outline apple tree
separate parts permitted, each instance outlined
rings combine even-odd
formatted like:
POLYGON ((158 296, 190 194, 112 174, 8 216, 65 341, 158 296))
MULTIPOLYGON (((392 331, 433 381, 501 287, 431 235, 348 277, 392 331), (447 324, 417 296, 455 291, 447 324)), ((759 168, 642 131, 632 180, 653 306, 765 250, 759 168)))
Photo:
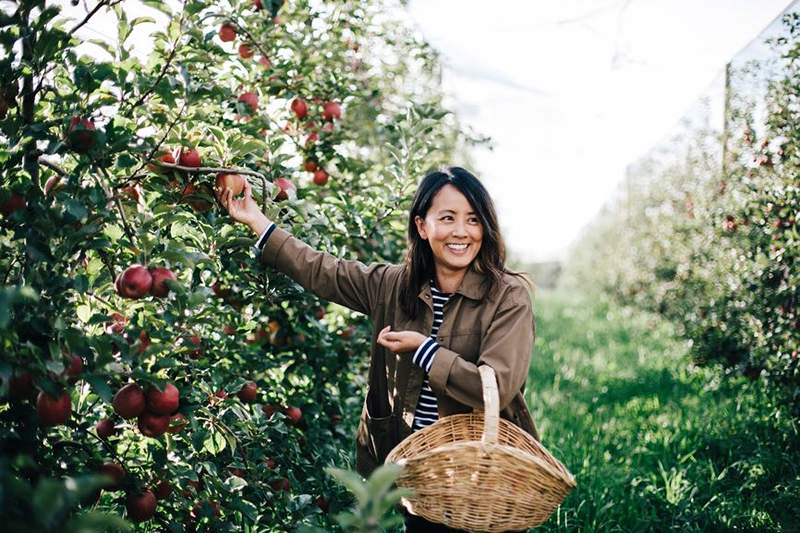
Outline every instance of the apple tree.
POLYGON ((316 248, 365 262, 402 259, 405 215, 416 182, 427 169, 447 163, 470 141, 442 103, 437 56, 411 29, 395 2, 279 0, 96 2, 70 17, 61 3, 23 0, 0 5, 0 139, 0 378, 0 430, 3 521, 9 531, 120 527, 123 519, 144 530, 284 531, 299 525, 336 529, 328 513, 350 505, 348 494, 323 470, 328 466, 351 468, 355 427, 363 400, 369 337, 366 319, 320 300, 283 275, 260 265, 245 227, 232 223, 215 198, 220 185, 239 191, 247 179, 268 216, 316 248), (102 36, 116 29, 114 39, 81 37, 102 19, 102 36), (152 47, 145 57, 137 56, 143 37, 152 47))

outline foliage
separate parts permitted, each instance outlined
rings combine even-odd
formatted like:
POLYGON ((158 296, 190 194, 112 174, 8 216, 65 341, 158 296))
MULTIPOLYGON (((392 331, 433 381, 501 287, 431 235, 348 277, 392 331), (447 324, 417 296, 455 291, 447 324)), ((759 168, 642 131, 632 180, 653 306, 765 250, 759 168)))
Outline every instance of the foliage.
MULTIPOLYGON (((389 514, 390 510, 398 504, 402 498, 411 495, 412 491, 402 488, 394 488, 394 483, 401 471, 401 467, 392 464, 388 464, 380 467, 373 472, 368 481, 363 481, 361 477, 354 472, 333 468, 326 469, 336 480, 347 488, 355 499, 355 506, 353 510, 340 513, 335 518, 345 531, 349 531, 361 533, 376 533, 380 531, 390 531, 403 523, 403 516, 399 514, 389 514)), ((322 530, 307 528, 298 533, 310 533, 322 530)))
POLYGON ((694 123, 691 114, 683 121, 681 133, 632 166, 616 200, 606 207, 596 222, 576 245, 565 274, 565 286, 593 287, 612 295, 620 302, 636 304, 673 320, 692 343, 692 353, 696 363, 719 364, 726 372, 782 384, 800 413, 800 317, 798 313, 800 234, 798 223, 800 212, 800 144, 798 107, 800 66, 800 17, 795 13, 784 16, 781 34, 768 40, 771 52, 767 57, 736 59, 730 66, 726 91, 718 103, 725 104, 725 129, 719 130, 712 126, 713 109, 706 100, 697 114, 702 118, 694 123))
POLYGON ((245 175, 270 218, 316 248, 350 259, 399 261, 404 245, 404 212, 417 179, 429 168, 448 162, 466 141, 454 116, 442 107, 436 56, 385 3, 369 0, 347 2, 239 0, 216 2, 147 0, 150 15, 133 18, 120 1, 102 0, 96 6, 115 15, 118 39, 81 42, 75 32, 94 19, 67 20, 56 5, 27 0, 7 6, 0 22, 0 139, 0 378, 0 441, 5 459, 1 518, 12 520, 13 503, 46 489, 65 504, 52 511, 62 519, 83 521, 86 530, 104 528, 95 517, 125 515, 125 501, 147 489, 170 489, 142 530, 284 531, 301 524, 336 530, 328 512, 343 507, 346 495, 322 469, 328 465, 351 467, 354 429, 362 402, 368 337, 367 320, 321 301, 275 271, 259 266, 252 253, 253 236, 231 221, 215 203, 214 176, 220 169, 245 175), (121 420, 110 405, 115 393, 130 382, 161 391, 168 382, 180 390, 179 412, 189 425, 153 438, 144 436, 135 419, 121 420), (120 273, 132 264, 169 268, 176 275, 167 297, 120 298, 114 284, 120 273), (106 485, 96 502, 79 499, 71 481, 97 472, 109 461, 124 466, 124 479, 116 486, 106 485), (40 390, 54 397, 65 391, 72 407, 67 423, 43 426, 34 397, 40 390), (133 34, 143 27, 151 30, 153 51, 145 61, 136 58, 133 34), (180 152, 196 149, 203 161, 200 169, 170 165, 168 154, 181 164, 180 152), (305 162, 325 169, 331 178, 325 185, 314 184, 305 162), (275 201, 279 177, 295 183, 286 201, 275 201), (254 404, 237 397, 245 382, 258 385, 254 404), (301 119, 289 106, 296 97, 306 100, 309 114, 301 119), (108 417, 113 435, 103 438, 94 426, 108 417), (221 25, 235 27, 235 41, 221 41, 221 25), (323 116, 328 102, 340 105, 341 116, 323 116))

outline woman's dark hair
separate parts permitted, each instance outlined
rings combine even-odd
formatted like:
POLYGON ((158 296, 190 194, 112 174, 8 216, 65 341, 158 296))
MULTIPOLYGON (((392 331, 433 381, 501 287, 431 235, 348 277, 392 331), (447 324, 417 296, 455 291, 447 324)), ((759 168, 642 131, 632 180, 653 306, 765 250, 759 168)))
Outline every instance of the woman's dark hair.
POLYGON ((408 218, 408 248, 404 263, 404 268, 400 290, 400 300, 403 311, 411 318, 416 318, 421 310, 418 294, 425 282, 433 278, 435 274, 434 258, 429 242, 421 237, 417 229, 415 218, 418 216, 424 219, 432 204, 434 198, 441 188, 448 184, 453 185, 464 195, 480 220, 483 230, 483 236, 479 253, 473 261, 474 268, 487 276, 490 290, 500 283, 503 273, 518 274, 505 269, 505 245, 501 235, 493 202, 486 189, 476 177, 468 171, 460 167, 451 167, 430 172, 424 177, 417 190, 408 218))

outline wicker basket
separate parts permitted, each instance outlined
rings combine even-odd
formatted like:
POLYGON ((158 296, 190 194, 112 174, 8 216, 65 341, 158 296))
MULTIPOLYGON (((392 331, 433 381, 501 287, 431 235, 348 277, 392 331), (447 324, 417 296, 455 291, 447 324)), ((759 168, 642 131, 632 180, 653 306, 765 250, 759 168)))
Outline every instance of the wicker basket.
POLYGON ((413 489, 414 495, 401 502, 411 514, 453 528, 479 532, 496 532, 527 529, 542 524, 575 486, 575 480, 565 467, 531 436, 510 422, 499 417, 499 400, 494 370, 489 365, 480 365, 480 370, 486 416, 481 411, 444 417, 433 424, 410 435, 390 451, 385 463, 395 463, 405 467, 397 481, 398 486, 413 489))

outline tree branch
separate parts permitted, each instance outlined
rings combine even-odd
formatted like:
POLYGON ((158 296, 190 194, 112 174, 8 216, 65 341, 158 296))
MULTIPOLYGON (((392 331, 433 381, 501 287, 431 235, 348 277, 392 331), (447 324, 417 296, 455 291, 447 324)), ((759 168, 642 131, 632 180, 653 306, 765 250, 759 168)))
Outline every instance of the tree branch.
POLYGON ((117 0, 113 1, 107 0, 101 0, 86 16, 85 18, 69 31, 67 33, 68 37, 70 37, 79 29, 83 26, 104 6, 112 7, 113 6, 120 3, 123 0, 117 0))

